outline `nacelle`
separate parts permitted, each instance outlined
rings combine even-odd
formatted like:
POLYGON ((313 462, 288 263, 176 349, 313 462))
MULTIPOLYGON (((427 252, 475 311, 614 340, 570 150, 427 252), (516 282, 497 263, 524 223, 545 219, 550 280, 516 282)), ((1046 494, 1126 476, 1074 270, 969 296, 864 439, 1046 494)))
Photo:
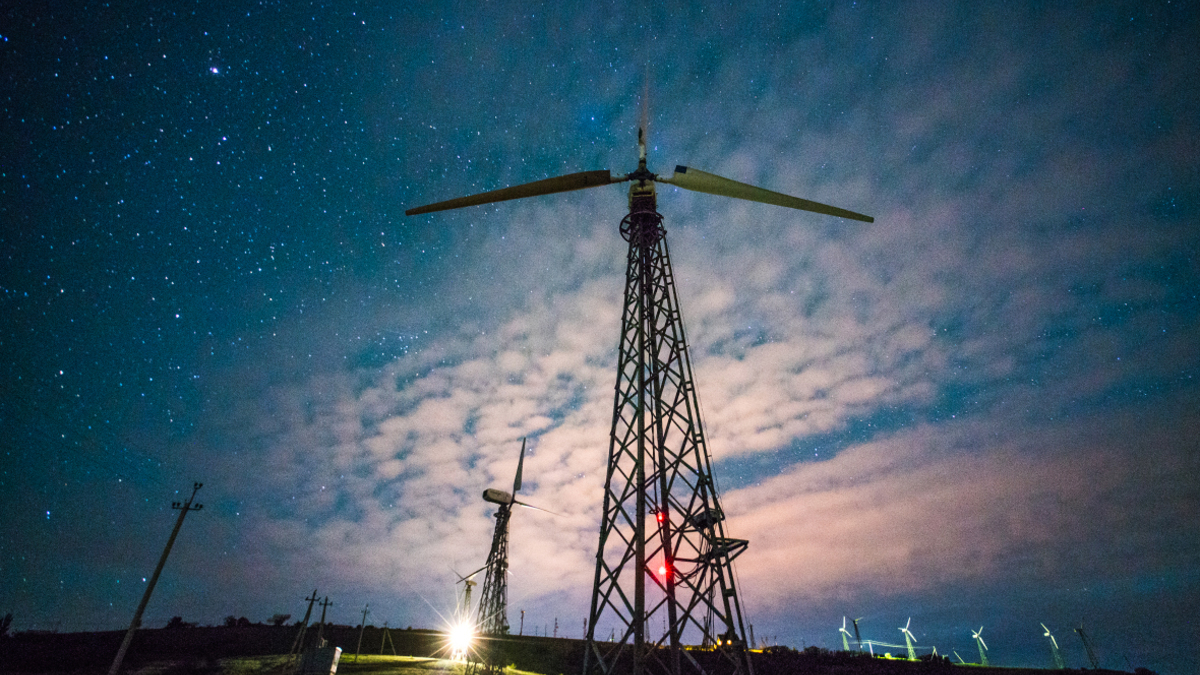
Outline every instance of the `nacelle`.
POLYGON ((513 496, 509 493, 505 491, 488 488, 483 493, 483 499, 486 501, 502 505, 508 505, 513 503, 513 496))

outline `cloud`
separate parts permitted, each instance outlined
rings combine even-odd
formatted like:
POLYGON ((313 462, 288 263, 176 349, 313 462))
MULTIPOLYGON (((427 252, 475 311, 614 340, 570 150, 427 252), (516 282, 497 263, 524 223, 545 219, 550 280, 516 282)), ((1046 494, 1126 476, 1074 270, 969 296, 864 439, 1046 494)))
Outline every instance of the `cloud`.
MULTIPOLYGON (((1160 416, 1126 411, 1093 425, 1056 424, 997 433, 1001 419, 913 428, 877 441, 852 447, 830 460, 795 465, 758 485, 732 491, 724 497, 732 531, 751 540, 753 553, 745 554, 738 565, 755 606, 776 613, 792 603, 826 605, 854 597, 942 596, 942 587, 991 587, 1018 583, 1062 590, 1086 580, 1160 574, 1195 555, 1178 548, 1197 534, 1185 516, 1200 497, 1186 476, 1196 460, 1174 445, 1170 432, 1151 432, 1135 440, 1125 434, 1127 428, 1143 428, 1160 416)), ((1196 423, 1194 411, 1172 410, 1187 417, 1189 425, 1196 423)))
MULTIPOLYGON (((1177 253, 1195 249, 1189 229, 1162 225, 1144 205, 1169 185, 1150 165, 1187 171, 1186 134, 1130 130, 1090 114, 1097 105, 1144 114, 1113 46, 1053 15, 1024 32, 989 30, 1014 20, 999 10, 964 16, 950 10, 867 18, 842 7, 827 17, 835 33, 868 53, 847 63, 847 43, 795 35, 764 61, 763 52, 730 52, 707 74, 723 83, 720 98, 673 73, 663 80, 651 158, 659 171, 674 161, 876 216, 874 225, 852 223, 659 187, 710 451, 736 487, 725 495, 731 535, 752 541, 737 565, 751 605, 773 614, 807 602, 825 606, 856 594, 936 596, 942 586, 975 587, 1008 582, 1052 586, 1090 577, 1112 579, 1195 563, 1187 529, 1171 526, 1196 504, 1180 433, 1195 426, 1195 412, 1180 403, 1195 362, 1194 303, 1176 290, 1197 271, 1177 253), (957 39, 967 28, 998 36, 991 47, 957 39), (1141 551, 1134 563, 1118 563, 1115 552, 1141 551), (757 93, 749 82, 767 76, 772 86, 757 93)), ((613 187, 446 214, 412 239, 438 245, 446 268, 424 287, 389 289, 406 307, 309 312, 302 328, 316 336, 335 335, 349 325, 422 337, 372 360, 355 360, 347 338, 326 350, 328 366, 282 381, 250 377, 250 390, 221 417, 216 447, 245 447, 227 488, 256 507, 240 545, 273 554, 312 541, 313 565, 351 582, 391 589, 453 588, 449 567, 475 569, 487 553, 494 519, 478 494, 486 487, 509 488, 521 437, 533 439, 525 466, 525 499, 562 515, 522 511, 512 520, 513 597, 578 609, 590 591, 610 416, 626 252, 616 226, 624 212, 623 187, 613 187)), ((540 178, 555 167, 508 145, 499 173, 515 182, 540 178)), ((584 159, 632 163, 630 148, 588 150, 584 159)), ((598 93, 612 109, 626 92, 619 87, 598 93)))

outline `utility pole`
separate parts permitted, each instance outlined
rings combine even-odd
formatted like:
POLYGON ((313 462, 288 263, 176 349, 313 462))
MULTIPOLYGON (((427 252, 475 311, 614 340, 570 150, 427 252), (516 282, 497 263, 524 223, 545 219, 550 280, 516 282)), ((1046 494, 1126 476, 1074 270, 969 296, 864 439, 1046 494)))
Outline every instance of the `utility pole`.
POLYGON ((521 609, 520 612, 520 624, 519 635, 523 635, 523 627, 525 614, 525 610, 521 609))
POLYGON ((317 648, 325 647, 324 646, 323 630, 325 625, 326 613, 327 608, 333 604, 328 598, 328 596, 325 596, 324 600, 320 603, 322 607, 322 613, 317 638, 317 648))
POLYGON ((360 633, 357 646, 356 648, 355 663, 357 663, 361 646, 363 634, 365 630, 366 621, 366 617, 369 613, 369 603, 364 606, 362 622, 360 626, 360 633))
POLYGON ((396 654, 395 644, 390 635, 390 629, 388 626, 388 622, 385 621, 383 629, 383 637, 381 641, 380 655, 383 655, 385 646, 390 642, 391 644, 394 657, 396 654))
POLYGON ((289 653, 288 663, 290 664, 294 656, 302 652, 303 646, 303 638, 306 632, 312 612, 313 605, 318 600, 317 589, 314 589, 311 597, 305 598, 308 603, 307 610, 296 637, 289 653))
POLYGON ((193 504, 194 497, 203 484, 196 482, 192 494, 184 503, 174 502, 172 508, 180 511, 178 518, 160 559, 154 571, 117 654, 110 668, 108 675, 117 675, 136 629, 140 626, 143 614, 187 513, 191 511, 197 511, 202 508, 202 504, 193 504))

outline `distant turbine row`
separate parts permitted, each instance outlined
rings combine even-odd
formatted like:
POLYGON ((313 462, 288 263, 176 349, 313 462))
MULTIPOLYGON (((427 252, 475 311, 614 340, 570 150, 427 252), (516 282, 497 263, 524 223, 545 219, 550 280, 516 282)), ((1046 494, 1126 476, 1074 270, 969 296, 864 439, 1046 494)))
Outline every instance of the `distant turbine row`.
MULTIPOLYGON (((848 622, 854 629, 853 641, 861 653, 865 645, 873 657, 875 655, 874 646, 896 649, 906 649, 908 661, 918 661, 916 651, 924 648, 915 644, 916 640, 911 631, 911 616, 904 626, 898 628, 904 637, 905 645, 892 644, 874 640, 862 640, 859 628, 861 617, 851 620, 844 616, 842 625, 838 630, 841 638, 844 651, 851 652, 851 638, 848 622)), ((1054 668, 1061 670, 1066 667, 1056 639, 1047 626, 1043 623, 1044 636, 1049 639, 1054 668)), ((987 654, 989 648, 982 637, 983 625, 977 630, 971 630, 972 638, 976 643, 979 653, 979 661, 977 665, 990 666, 987 654)), ((1078 628, 1074 629, 1083 643, 1092 669, 1099 669, 1099 664, 1088 636, 1082 625, 1078 628)), ((937 648, 931 647, 931 656, 938 657, 937 648)), ((967 663, 958 653, 954 652, 960 663, 967 663)), ((890 658, 890 653, 884 653, 890 658)))

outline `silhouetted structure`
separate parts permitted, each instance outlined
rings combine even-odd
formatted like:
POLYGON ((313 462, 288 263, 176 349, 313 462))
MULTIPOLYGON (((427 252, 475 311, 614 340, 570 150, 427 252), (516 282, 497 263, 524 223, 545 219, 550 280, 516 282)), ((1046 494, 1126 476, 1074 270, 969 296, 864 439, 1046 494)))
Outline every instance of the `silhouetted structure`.
POLYGON ((643 107, 637 171, 615 179, 608 170, 575 173, 406 210, 413 215, 630 181, 628 213, 619 229, 629 245, 615 397, 601 525, 583 668, 584 675, 652 672, 679 675, 684 667, 701 674, 720 670, 749 675, 753 673, 732 562, 748 542, 727 536, 701 418, 661 215, 657 213, 655 182, 665 182, 680 188, 871 222, 868 216, 777 193, 679 165, 669 178, 647 170, 645 137, 647 114, 643 107), (684 644, 702 645, 715 651, 704 653, 685 651, 684 644), (595 639, 611 631, 613 642, 595 639), (665 624, 665 633, 654 633, 657 626, 665 624))

